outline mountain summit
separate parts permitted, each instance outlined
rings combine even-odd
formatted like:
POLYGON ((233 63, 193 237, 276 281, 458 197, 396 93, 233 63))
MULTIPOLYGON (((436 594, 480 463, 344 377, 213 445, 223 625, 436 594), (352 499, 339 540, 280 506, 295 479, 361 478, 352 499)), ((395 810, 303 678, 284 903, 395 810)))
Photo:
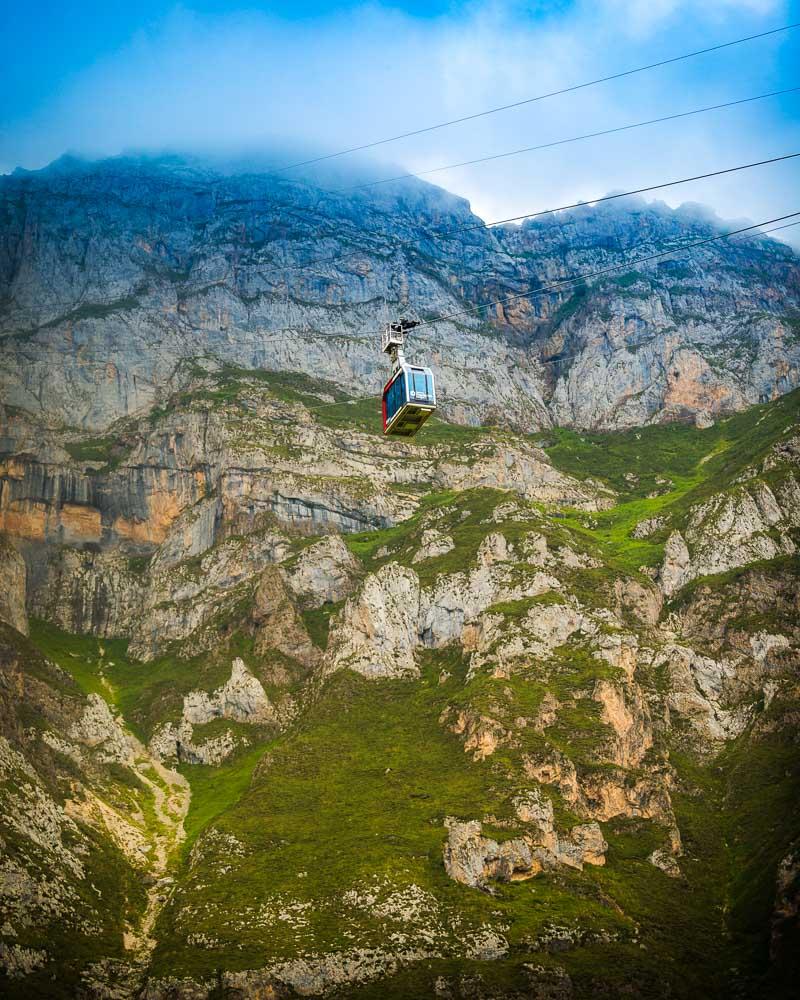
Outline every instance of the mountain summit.
POLYGON ((332 380, 352 395, 375 395, 385 372, 377 346, 381 324, 399 313, 428 321, 457 314, 418 331, 414 350, 437 366, 443 411, 452 419, 473 424, 489 421, 531 430, 554 425, 611 429, 687 418, 701 424, 788 391, 800 382, 800 261, 788 246, 764 236, 740 236, 636 267, 635 259, 725 232, 723 224, 695 206, 675 210, 630 199, 543 216, 520 224, 486 229, 464 201, 420 180, 335 191, 262 173, 223 173, 194 159, 123 157, 91 164, 69 158, 48 169, 0 178, 0 386, 7 402, 97 432, 123 417, 140 415, 162 401, 179 382, 185 359, 209 354, 242 367, 299 372, 332 380), (545 294, 527 294, 544 285, 626 261, 631 267, 545 294))

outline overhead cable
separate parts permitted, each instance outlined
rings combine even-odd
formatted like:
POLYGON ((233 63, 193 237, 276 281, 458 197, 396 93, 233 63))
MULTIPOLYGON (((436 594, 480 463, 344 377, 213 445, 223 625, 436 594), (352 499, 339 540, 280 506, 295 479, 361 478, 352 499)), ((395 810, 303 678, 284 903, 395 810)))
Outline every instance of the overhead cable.
POLYGON ((800 91, 799 86, 753 96, 619 126, 530 146, 422 170, 336 188, 328 189, 333 192, 344 192, 372 187, 412 178, 419 178, 450 170, 489 162, 586 140, 619 133, 643 127, 681 119, 709 112, 747 104, 800 91))
POLYGON ((420 322, 415 329, 431 326, 480 311, 484 309, 560 289, 566 286, 580 284, 589 279, 636 265, 707 245, 778 222, 800 216, 799 211, 731 231, 633 259, 614 264, 530 289, 425 321, 420 322))
POLYGON ((279 173, 310 165, 395 142, 404 139, 449 127, 594 86, 693 58, 792 30, 800 26, 800 21, 743 37, 615 73, 478 112, 401 133, 275 168, 272 172, 279 173))
MULTIPOLYGON (((573 209, 592 206, 598 204, 683 184, 733 173, 800 157, 800 153, 790 153, 779 156, 709 172, 602 196, 551 208, 539 210, 489 222, 482 221, 454 227, 446 230, 425 230, 424 234, 402 240, 393 240, 389 237, 381 237, 392 248, 399 249, 419 243, 428 238, 437 239, 449 239, 455 234, 489 229, 573 209)), ((361 248, 329 257, 316 258, 305 263, 291 264, 280 267, 282 272, 304 270, 321 265, 334 263, 364 254, 365 250, 361 248)))

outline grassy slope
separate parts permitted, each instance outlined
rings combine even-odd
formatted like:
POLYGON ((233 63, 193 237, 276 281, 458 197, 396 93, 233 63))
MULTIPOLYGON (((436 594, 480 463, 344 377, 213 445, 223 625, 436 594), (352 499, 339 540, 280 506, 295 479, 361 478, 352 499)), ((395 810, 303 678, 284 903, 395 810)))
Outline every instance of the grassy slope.
POLYGON ((555 465, 575 477, 601 479, 620 493, 619 502, 610 510, 597 513, 589 519, 584 515, 569 515, 569 523, 578 530, 591 523, 591 536, 604 547, 607 557, 626 571, 635 571, 639 566, 659 563, 668 529, 641 541, 630 537, 630 532, 640 520, 663 515, 677 526, 689 507, 718 491, 725 491, 742 471, 756 464, 770 447, 800 420, 800 389, 771 403, 757 406, 723 420, 705 430, 677 423, 604 434, 593 434, 560 429, 546 435, 536 435, 555 465))
MULTIPOLYGON (((611 846, 607 868, 501 887, 497 897, 487 897, 450 882, 441 870, 442 817, 448 813, 469 817, 507 810, 507 762, 500 753, 492 763, 473 764, 437 721, 440 708, 459 693, 433 683, 442 662, 433 657, 423 684, 369 684, 353 676, 336 678, 298 730, 276 742, 247 751, 219 769, 185 768, 193 789, 187 849, 212 821, 255 846, 233 877, 214 882, 214 858, 203 890, 186 875, 185 892, 212 909, 192 922, 220 939, 219 905, 236 909, 273 892, 305 893, 320 908, 313 929, 321 948, 347 946, 332 898, 354 881, 380 871, 427 887, 470 924, 501 913, 512 945, 511 961, 490 966, 497 983, 520 980, 519 963, 532 957, 531 941, 548 921, 582 923, 620 935, 617 943, 588 946, 559 957, 589 996, 597 969, 637 970, 649 996, 659 976, 672 980, 676 996, 712 996, 717 972, 733 963, 724 934, 721 891, 732 868, 740 873, 731 890, 737 939, 763 955, 765 888, 757 900, 747 897, 750 877, 763 887, 787 836, 781 825, 786 793, 778 772, 786 764, 781 752, 762 761, 767 774, 774 767, 778 790, 764 806, 777 833, 766 853, 754 848, 762 821, 755 792, 729 796, 728 808, 747 825, 738 847, 727 848, 735 828, 718 818, 725 787, 711 768, 676 759, 688 790, 676 793, 676 807, 689 849, 686 884, 674 883, 644 860, 656 842, 651 824, 607 824, 604 832, 611 846), (633 921, 641 925, 647 951, 630 942, 633 921), (266 749, 270 765, 254 770, 266 749), (294 875, 299 870, 310 871, 302 884, 294 875)), ((599 586, 617 568, 630 570, 659 561, 664 537, 636 542, 628 534, 637 521, 663 511, 677 518, 694 501, 725 486, 797 420, 800 392, 734 417, 704 431, 676 424, 602 436, 559 431, 547 449, 554 463, 575 476, 602 479, 621 493, 615 509, 591 516, 570 511, 518 529, 541 528, 551 542, 602 553, 610 570, 580 574, 584 588, 599 586)), ((208 689, 221 679, 222 664, 167 658, 146 666, 125 660, 124 645, 60 635, 39 624, 35 640, 87 690, 96 690, 113 699, 143 737, 162 716, 171 715, 185 690, 198 686, 198 668, 208 672, 208 689)), ((417 546, 424 514, 438 508, 445 513, 439 525, 456 539, 456 550, 418 567, 427 583, 438 573, 466 569, 487 531, 486 516, 508 494, 487 490, 424 496, 419 514, 396 528, 347 537, 348 543, 371 570, 394 557, 405 563, 417 546)), ((211 975, 222 959, 240 968, 263 966, 268 957, 292 953, 293 941, 246 926, 230 934, 233 947, 225 952, 185 948, 173 909, 162 920, 155 972, 211 975)), ((316 418, 330 426, 376 427, 373 401, 321 403, 316 418)), ((434 968, 453 973, 453 961, 441 960, 364 991, 363 996, 411 996, 434 968)), ((280 398, 314 405, 324 387, 303 377, 259 375, 280 398)), ((427 443, 469 443, 485 432, 431 421, 423 431, 427 443)), ((226 370, 211 393, 222 404, 236 397, 246 380, 241 372, 226 370)), ((325 645, 328 615, 309 613, 306 618, 316 642, 325 645)), ((532 678, 517 685, 521 705, 541 694, 532 678)), ((746 750, 721 765, 733 776, 746 750)), ((376 928, 363 925, 358 932, 367 942, 376 928)), ((535 961, 547 964, 551 959, 537 951, 535 961)), ((584 728, 592 719, 575 718, 584 728)))
MULTIPOLYGON (((613 939, 599 949, 592 945, 559 956, 588 996, 600 968, 607 980, 637 978, 656 996, 665 961, 690 970, 673 984, 674 996, 713 996, 713 973, 700 959, 711 952, 716 925, 708 919, 709 903, 704 894, 681 889, 644 859, 657 843, 648 824, 608 824, 606 831, 611 847, 607 868, 555 875, 498 887, 491 896, 454 883, 442 871, 443 817, 508 816, 512 777, 501 755, 479 764, 469 761, 459 741, 437 722, 441 709, 461 690, 463 672, 453 653, 429 653, 421 682, 371 682, 350 674, 336 675, 297 731, 274 743, 249 792, 217 821, 217 828, 246 844, 247 852, 222 878, 217 874, 228 853, 211 851, 185 875, 179 904, 192 906, 191 926, 182 926, 177 906, 166 912, 159 926, 154 972, 210 977, 218 965, 246 969, 306 952, 384 945, 385 934, 374 919, 364 921, 341 905, 341 892, 384 875, 397 885, 416 884, 434 893, 447 917, 446 947, 458 955, 460 939, 484 923, 503 924, 512 950, 507 962, 482 964, 481 973, 499 984, 524 983, 523 961, 550 961, 536 940, 551 924, 613 939), (298 932, 285 922, 260 927, 247 908, 274 897, 312 903, 308 925, 298 932), (215 938, 220 946, 209 951, 185 946, 187 930, 215 938), (635 942, 637 924, 649 947, 645 953, 635 942), (441 686, 437 677, 444 666, 452 671, 451 679, 441 686), (217 915, 224 904, 227 920, 221 925, 217 915)), ((454 964, 445 957, 383 984, 374 995, 402 997, 454 964)), ((501 837, 510 833, 486 827, 501 837)))
MULTIPOLYGON (((25 948, 46 949, 51 960, 40 970, 20 981, 7 979, 0 973, 0 994, 4 996, 55 998, 76 996, 82 970, 87 964, 106 958, 124 958, 123 935, 127 922, 135 925, 145 906, 145 888, 133 866, 110 838, 95 828, 81 823, 82 843, 89 848, 83 858, 85 878, 75 879, 65 870, 63 876, 73 895, 67 908, 80 919, 96 912, 100 917, 94 929, 75 927, 75 916, 56 916, 46 924, 26 927, 11 916, 19 934, 9 941, 25 948)), ((30 732, 58 728, 50 716, 70 703, 80 703, 81 686, 55 670, 42 656, 36 645, 0 622, 0 663, 19 661, 27 676, 36 680, 38 702, 26 699, 16 702, 13 697, 4 705, 0 696, 0 721, 13 739, 14 717, 30 732), (48 705, 48 715, 43 714, 38 704, 48 705)), ((3 861, 11 867, 19 863, 42 882, 44 900, 48 894, 52 856, 40 850, 35 842, 16 831, 12 818, 0 814, 0 830, 3 861)), ((62 807, 70 792, 69 782, 59 780, 58 775, 86 779, 86 774, 44 743, 33 740, 24 744, 24 756, 33 763, 48 795, 62 807)), ((107 800, 136 810, 142 802, 129 794, 131 773, 120 767, 96 765, 89 775, 94 791, 107 800)), ((21 775, 8 781, 10 790, 29 780, 21 775)), ((0 800, 3 796, 4 782, 0 779, 0 800)), ((0 924, 6 919, 0 911, 0 924)))

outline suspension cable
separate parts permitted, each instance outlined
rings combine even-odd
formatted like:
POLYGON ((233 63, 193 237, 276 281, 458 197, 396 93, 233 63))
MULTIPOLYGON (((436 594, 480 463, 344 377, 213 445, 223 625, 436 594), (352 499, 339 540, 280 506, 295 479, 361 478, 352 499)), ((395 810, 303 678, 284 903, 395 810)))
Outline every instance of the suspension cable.
POLYGON ((599 137, 615 134, 656 124, 677 120, 710 112, 739 106, 800 91, 800 86, 789 88, 663 116, 539 144, 426 169, 341 187, 326 189, 336 193, 364 189, 407 179, 426 177, 433 174, 507 158, 599 137))
POLYGON ((407 138, 438 130, 580 90, 700 56, 752 41, 792 30, 800 26, 800 21, 790 24, 651 63, 517 101, 428 126, 411 130, 392 136, 368 142, 341 150, 278 167, 272 172, 279 173, 310 165, 395 142, 407 138))

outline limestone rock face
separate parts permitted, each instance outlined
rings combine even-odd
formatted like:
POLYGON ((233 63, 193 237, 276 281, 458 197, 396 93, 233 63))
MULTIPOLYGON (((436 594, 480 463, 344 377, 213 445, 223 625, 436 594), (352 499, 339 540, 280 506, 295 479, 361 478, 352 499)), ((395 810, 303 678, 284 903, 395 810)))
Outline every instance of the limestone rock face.
POLYGON ((793 554, 797 549, 789 531, 800 526, 800 478, 793 472, 786 475, 773 487, 758 479, 716 496, 692 508, 683 536, 677 531, 672 533, 667 541, 664 560, 659 575, 662 590, 669 596, 697 577, 721 573, 758 561, 793 554))
MULTIPOLYGON (((128 557, 118 550, 98 551, 82 547, 33 552, 28 560, 36 563, 30 576, 30 605, 32 614, 50 621, 67 631, 79 633, 88 632, 104 637, 131 634, 135 624, 139 625, 147 603, 146 588, 148 581, 143 575, 132 571, 128 557), (39 559, 47 559, 43 567, 39 559)), ((134 637, 133 650, 140 645, 134 637)))
POLYGON ((656 663, 665 665, 669 673, 670 687, 668 702, 670 709, 685 720, 696 732, 701 740, 701 744, 711 749, 722 740, 741 732, 749 718, 745 711, 732 711, 726 707, 726 695, 732 694, 732 686, 736 673, 733 663, 704 656, 689 648, 674 643, 664 647, 657 658, 656 663))
MULTIPOLYGON (((501 290, 534 287, 545 276, 596 270, 621 252, 633 256, 638 246, 684 243, 720 234, 720 220, 634 201, 573 210, 569 227, 556 233, 548 219, 484 231, 464 200, 415 179, 389 188, 335 194, 263 173, 220 173, 210 164, 122 157, 96 164, 60 161, 47 170, 3 177, 0 188, 4 226, 0 282, 3 400, 97 431, 158 404, 168 382, 180 379, 182 360, 215 353, 230 364, 334 375, 356 395, 373 394, 381 366, 371 332, 380 330, 383 301, 434 314, 456 313, 487 297, 484 275, 497 275, 501 290), (429 240, 443 219, 474 230, 462 245, 429 240), (275 204, 297 206, 290 231, 274 225, 275 204), (425 256, 393 253, 398 238, 425 242, 425 256), (60 236, 67 223, 83 253, 73 255, 60 236), (321 256, 326 260, 312 272, 299 266, 321 256), (70 348, 80 338, 80 356, 70 348)), ((609 277, 582 291, 514 299, 492 313, 489 332, 476 316, 436 325, 437 377, 450 415, 463 422, 510 420, 527 429, 550 426, 625 427, 687 417, 702 425, 722 414, 774 396, 798 384, 798 350, 787 318, 798 305, 797 257, 786 245, 763 238, 715 243, 692 255, 692 263, 649 268, 627 285, 609 277), (566 359, 556 377, 539 363, 559 356, 566 359), (752 362, 741 366, 745 345, 752 362)), ((479 473, 487 485, 495 485, 495 474, 486 469, 479 473)), ((532 481, 529 466, 517 471, 520 481, 532 481)))
POLYGON ((490 880, 515 881, 532 877, 541 872, 563 866, 582 869, 584 864, 604 865, 607 845, 597 822, 575 826, 567 836, 558 837, 554 829, 551 804, 549 812, 535 792, 519 800, 518 812, 528 816, 531 829, 522 836, 499 842, 482 835, 482 824, 475 820, 464 822, 449 818, 445 821, 448 837, 443 849, 444 868, 452 879, 475 888, 485 888, 490 880))
POLYGON ((664 593, 669 596, 676 592, 691 579, 691 557, 685 541, 680 532, 674 531, 668 538, 664 552, 664 560, 659 572, 659 583, 664 593))
POLYGON ((524 756, 524 767, 526 776, 544 785, 554 785, 570 808, 582 817, 603 822, 618 816, 653 819, 670 829, 677 829, 669 791, 670 775, 662 769, 629 780, 626 770, 610 768, 602 772, 580 774, 572 761, 563 754, 553 752, 546 754, 524 756))
POLYGON ((320 652, 312 643, 287 590, 287 586, 279 569, 276 565, 265 570, 260 579, 255 594, 252 616, 256 626, 255 649, 260 655, 271 648, 308 666, 319 660, 320 652))
POLYGON ((586 864, 601 866, 605 864, 605 853, 608 849, 608 845, 597 822, 592 822, 575 826, 571 830, 568 838, 560 838, 555 856, 564 863, 580 869, 586 864))
POLYGON ((456 711, 445 710, 439 720, 454 734, 462 737, 465 752, 472 753, 475 760, 479 761, 492 755, 508 736, 506 729, 499 722, 489 717, 467 709, 456 711))
POLYGON ((199 501, 180 515, 171 526, 168 534, 153 558, 152 569, 157 572, 165 570, 185 560, 203 555, 214 543, 221 514, 220 505, 218 498, 210 497, 199 501))
POLYGON ((538 789, 531 789, 516 796, 513 801, 515 813, 519 820, 527 826, 536 843, 551 850, 555 849, 557 842, 555 828, 554 813, 552 801, 541 793, 538 789))
POLYGON ((228 731, 204 740, 196 737, 195 726, 202 726, 220 719, 257 726, 281 727, 291 715, 292 705, 288 699, 276 707, 268 697, 260 681, 250 672, 241 658, 237 657, 232 661, 231 676, 226 683, 211 693, 199 690, 190 692, 184 697, 181 718, 177 723, 166 722, 157 728, 149 743, 149 751, 160 760, 172 760, 209 765, 219 764, 247 740, 228 731))
POLYGON ((631 536, 636 539, 643 539, 649 537, 653 534, 661 529, 667 523, 663 517, 655 516, 643 520, 638 523, 631 532, 631 536))
MULTIPOLYGON (((499 433, 493 441, 459 447, 399 445, 353 430, 339 432, 318 425, 303 404, 281 402, 255 377, 244 374, 241 389, 248 407, 245 438, 234 404, 228 409, 207 406, 204 394, 211 392, 221 371, 217 361, 195 374, 201 406, 182 395, 158 418, 131 425, 103 462, 77 462, 69 457, 76 433, 44 427, 30 415, 0 413, 0 435, 11 458, 0 463, 0 522, 27 562, 29 610, 69 631, 130 638, 129 654, 146 661, 162 654, 171 643, 182 643, 187 652, 208 650, 218 638, 213 626, 271 564, 286 562, 285 576, 290 592, 303 608, 341 601, 353 591, 360 573, 358 562, 335 534, 389 526, 413 515, 419 492, 388 489, 389 484, 429 485, 437 474, 445 487, 488 462, 515 454, 499 433), (285 532, 331 533, 294 557, 285 532)), ((538 476, 559 499, 582 507, 600 503, 598 490, 555 471, 537 449, 538 476)), ((533 483, 512 478, 502 484, 525 493, 533 483)))
POLYGON ((287 582, 292 592, 302 605, 317 607, 325 603, 336 603, 346 598, 352 591, 360 567, 358 562, 339 535, 331 534, 303 550, 294 565, 285 569, 287 582))
POLYGON ((230 680, 211 695, 204 692, 192 692, 184 698, 183 715, 184 719, 191 724, 204 724, 218 718, 224 718, 236 721, 255 724, 264 723, 274 723, 277 718, 276 711, 267 697, 261 684, 249 671, 242 660, 238 657, 233 660, 230 680))
POLYGON ((358 594, 349 599, 341 616, 332 628, 328 657, 331 670, 349 667, 370 676, 399 676, 417 671, 414 655, 416 649, 424 647, 436 648, 457 640, 480 656, 480 642, 491 643, 490 638, 480 639, 471 625, 492 604, 499 601, 511 601, 539 595, 560 587, 558 579, 539 571, 521 572, 512 565, 513 554, 502 533, 490 533, 480 545, 475 570, 439 576, 432 588, 422 588, 415 571, 391 562, 367 577, 358 594))
POLYGON ((451 537, 441 532, 434 528, 424 530, 421 539, 421 546, 412 558, 412 562, 416 563, 445 554, 454 548, 454 543, 451 537))
POLYGON ((0 536, 0 620, 5 622, 24 635, 28 635, 28 621, 26 611, 26 568, 24 560, 9 543, 0 536))
POLYGON ((442 646, 453 640, 461 640, 465 635, 465 629, 493 604, 500 601, 511 601, 540 595, 559 588, 559 582, 552 576, 541 572, 519 573, 508 565, 498 561, 496 548, 492 556, 487 549, 478 555, 479 566, 473 570, 439 577, 433 587, 426 593, 420 631, 424 644, 433 647, 442 646))
POLYGON ((528 499, 546 502, 566 502, 590 510, 602 509, 609 506, 612 502, 608 492, 599 493, 564 475, 549 463, 544 452, 533 447, 525 448, 516 447, 497 451, 492 455, 483 454, 481 462, 468 464, 444 462, 434 472, 435 481, 443 487, 466 489, 480 486, 513 490, 528 499))
POLYGON ((447 820, 448 838, 444 848, 444 864, 449 877, 471 887, 483 887, 489 879, 495 878, 504 881, 510 881, 516 874, 531 873, 532 859, 529 845, 522 838, 505 841, 501 844, 481 834, 481 823, 477 821, 460 822, 453 820, 447 820))
POLYGON ((102 759, 109 762, 130 763, 133 759, 134 749, 128 737, 111 711, 106 701, 99 694, 90 694, 87 699, 88 704, 80 720, 73 725, 69 733, 71 738, 92 748, 98 749, 102 759))
POLYGON ((195 739, 193 725, 185 719, 176 724, 166 722, 155 732, 149 744, 149 751, 160 761, 173 761, 210 766, 219 765, 241 746, 242 740, 233 735, 229 730, 206 740, 195 739))
POLYGON ((598 680, 594 685, 593 699, 601 704, 603 720, 613 732, 613 747, 610 755, 615 763, 624 768, 638 767, 653 744, 653 735, 649 709, 638 685, 629 682, 625 684, 611 682, 607 680, 598 680))
POLYGON ((156 563, 147 577, 148 587, 137 628, 133 632, 128 652, 140 659, 149 660, 163 652, 170 642, 188 640, 187 650, 201 651, 212 647, 218 640, 218 632, 213 626, 214 618, 246 592, 255 592, 261 577, 271 565, 284 557, 288 551, 287 539, 279 532, 267 531, 246 539, 234 538, 223 540, 199 558, 199 566, 186 561, 177 566, 163 567, 156 563))
POLYGON ((348 600, 339 621, 334 625, 329 642, 331 657, 331 670, 349 668, 368 677, 394 677, 418 673, 414 654, 419 642, 418 628, 421 594, 419 580, 414 572, 395 563, 389 563, 367 578, 359 592, 348 600))
MULTIPOLYGON (((465 647, 470 654, 470 676, 490 666, 496 674, 507 674, 522 657, 530 656, 545 659, 558 647, 578 631, 597 632, 597 625, 580 609, 569 604, 553 603, 549 604, 533 604, 526 614, 512 624, 490 611, 481 615, 475 626, 469 630, 465 647)), ((537 574, 542 594, 561 587, 553 577, 537 574)))

